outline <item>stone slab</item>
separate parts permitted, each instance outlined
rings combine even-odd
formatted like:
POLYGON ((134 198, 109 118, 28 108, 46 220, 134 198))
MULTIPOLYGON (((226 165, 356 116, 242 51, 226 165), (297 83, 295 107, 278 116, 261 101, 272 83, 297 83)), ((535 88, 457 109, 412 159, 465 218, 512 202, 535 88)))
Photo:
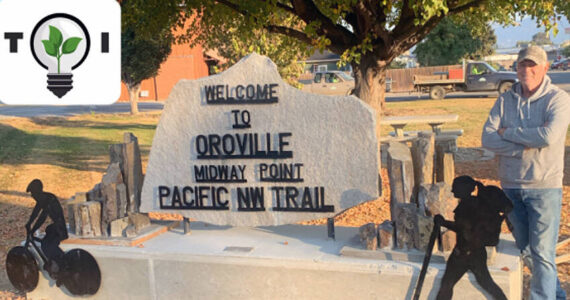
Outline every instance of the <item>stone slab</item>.
POLYGON ((153 140, 142 191, 141 212, 158 211, 168 213, 179 213, 183 216, 218 225, 247 226, 279 225, 333 216, 346 209, 366 201, 376 199, 379 192, 378 172, 379 152, 375 130, 376 123, 374 110, 354 96, 329 96, 305 93, 289 85, 282 80, 275 65, 266 57, 253 53, 222 73, 197 80, 183 80, 177 83, 167 100, 153 140))
MULTIPOLYGON (((327 238, 327 226, 310 226, 290 225, 254 228, 218 226, 196 222, 192 222, 192 234, 186 235, 180 227, 145 242, 139 247, 115 247, 95 245, 62 244, 65 250, 80 247, 88 251, 97 259, 103 274, 101 290, 95 295, 84 299, 294 299, 411 299, 422 263, 384 258, 362 258, 340 255, 343 249, 360 247, 357 228, 335 227, 336 240, 327 238), (249 251, 236 251, 232 249, 246 249, 249 251)), ((490 273, 509 299, 521 299, 522 283, 521 265, 512 236, 503 234, 495 264, 490 266, 490 273)), ((429 266, 420 299, 435 299, 444 270, 444 263, 434 263, 429 266)), ((460 299, 484 299, 485 295, 475 282, 474 276, 468 274, 459 281, 454 290, 461 293, 460 299)), ((58 288, 41 283, 38 288, 27 295, 29 299, 71 299, 58 288)))
POLYGON ((99 237, 89 238, 77 236, 70 233, 68 239, 62 241, 62 244, 91 245, 121 246, 133 247, 141 244, 159 235, 165 233, 172 228, 179 227, 180 221, 174 221, 170 222, 165 222, 161 224, 154 223, 147 227, 142 229, 140 233, 133 237, 111 237, 103 238, 99 237))

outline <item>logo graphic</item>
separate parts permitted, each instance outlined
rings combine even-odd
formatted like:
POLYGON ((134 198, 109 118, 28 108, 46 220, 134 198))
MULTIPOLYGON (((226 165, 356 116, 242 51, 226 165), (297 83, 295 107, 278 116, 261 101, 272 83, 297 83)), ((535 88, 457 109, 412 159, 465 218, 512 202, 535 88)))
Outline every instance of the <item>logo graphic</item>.
POLYGON ((32 32, 31 43, 32 53, 37 62, 44 68, 49 70, 47 84, 47 88, 59 98, 63 97, 68 91, 72 89, 72 79, 73 75, 71 71, 79 66, 86 58, 89 51, 89 47, 90 41, 88 32, 84 25, 79 19, 67 14, 54 14, 45 18, 38 23, 32 32), (65 33, 76 34, 83 37, 74 36, 65 39, 60 29, 56 25, 65 30, 65 33), (38 39, 43 45, 43 51, 36 48, 38 44, 38 39), (81 48, 77 52, 79 44, 83 41, 86 46, 81 48), (49 39, 41 39, 41 37, 48 35, 49 39))
POLYGON ((120 6, 116 0, 49 0, 0 0, 0 64, 2 68, 0 74, 0 103, 9 104, 72 105, 112 104, 119 98, 121 90, 120 68, 121 42, 121 33, 120 6))

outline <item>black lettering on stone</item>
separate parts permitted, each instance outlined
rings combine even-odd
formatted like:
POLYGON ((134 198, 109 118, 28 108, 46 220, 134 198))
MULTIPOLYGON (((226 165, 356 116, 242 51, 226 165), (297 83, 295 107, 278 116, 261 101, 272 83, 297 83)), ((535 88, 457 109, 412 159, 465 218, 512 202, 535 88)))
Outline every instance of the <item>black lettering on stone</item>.
POLYGON ((243 92, 244 92, 244 87, 241 85, 237 85, 236 90, 237 99, 241 100, 245 98, 245 96, 243 92))
POLYGON ((240 110, 232 110, 231 112, 234 116, 234 121, 232 127, 234 129, 242 129, 251 128, 250 122, 251 120, 250 114, 248 110, 242 110, 240 115, 240 110))
POLYGON ((272 208, 273 211, 296 212, 318 212, 323 213, 334 212, 334 205, 325 205, 325 191, 324 187, 306 187, 298 188, 289 186, 287 187, 270 187, 273 192, 276 200, 276 206, 272 208), (280 195, 283 190, 285 193, 285 205, 283 206, 280 201, 281 197, 280 195))
POLYGON ((296 202, 298 194, 299 196, 299 192, 296 187, 291 187, 287 186, 289 187, 285 187, 285 192, 286 208, 293 208, 291 207, 297 208, 299 207, 297 201, 296 202))
POLYGON ((220 142, 221 140, 219 135, 213 134, 209 134, 211 135, 208 135, 209 148, 209 152, 212 156, 213 155, 217 156, 222 153, 220 150, 220 142))
POLYGON ((158 187, 159 199, 159 203, 161 208, 165 205, 164 198, 170 196, 170 190, 168 187, 164 186, 160 186, 158 187))
POLYGON ((224 86, 222 85, 217 85, 216 88, 216 97, 217 101, 219 99, 224 99, 224 86))
POLYGON ((204 155, 208 153, 208 143, 207 138, 203 135, 198 135, 196 138, 196 151, 198 154, 199 155, 204 155))
POLYGON ((228 189, 224 187, 206 186, 193 186, 195 187, 185 186, 182 187, 178 186, 169 187, 165 186, 158 186, 158 192, 160 209, 173 209, 196 210, 229 210, 229 201, 222 196, 228 193, 228 189))
MULTIPOLYGON (((215 196, 215 201, 213 201, 214 205, 214 207, 220 207, 220 209, 229 209, 228 204, 229 206, 229 200, 223 200, 221 199, 222 195, 221 196, 222 192, 227 195, 228 191, 225 187, 219 187, 215 192, 216 198, 215 196)), ((212 189, 215 189, 213 186, 212 189)), ((215 191, 211 192, 214 193, 214 192, 215 191)))
POLYGON ((215 86, 205 86, 206 102, 211 101, 216 99, 215 88, 215 86))
POLYGON ((223 136, 222 141, 223 149, 224 153, 228 155, 232 155, 235 150, 235 140, 233 136, 229 134, 227 134, 223 136))
POLYGON ((241 85, 237 85, 234 87, 227 85, 209 85, 204 87, 206 99, 206 103, 215 105, 220 104, 232 105, 235 104, 269 104, 278 102, 277 91, 278 84, 274 83, 272 84, 249 84, 245 86, 241 85))
POLYGON ((284 139, 292 135, 289 133, 279 133, 274 135, 267 133, 263 136, 256 133, 238 133, 234 134, 227 134, 223 136, 215 134, 209 134, 206 139, 204 135, 198 135, 196 138, 196 144, 195 148, 197 153, 197 159, 284 159, 293 157, 293 152, 288 150, 289 142, 284 139), (278 144, 278 150, 272 148, 278 144))
POLYGON ((276 206, 272 209, 275 210, 281 210, 282 206, 281 205, 281 200, 280 195, 281 191, 285 188, 277 186, 275 187, 271 187, 270 189, 274 192, 275 204, 276 206))
POLYGON ((301 169, 304 165, 301 163, 281 163, 277 164, 275 163, 271 164, 261 163, 258 169, 260 177, 260 181, 265 182, 303 182, 304 180, 301 176, 301 169))
POLYGON ((255 93, 255 88, 254 86, 250 84, 251 85, 247 85, 246 90, 246 96, 248 100, 250 100, 254 99, 255 93))
POLYGON ((246 165, 194 165, 194 178, 196 182, 203 183, 246 183, 245 174, 246 165))
POLYGON ((180 194, 179 190, 177 186, 176 185, 173 189, 172 194, 172 206, 176 206, 181 207, 183 206, 182 203, 180 194))
POLYGON ((263 88, 261 85, 257 85, 257 94, 259 98, 266 99, 268 96, 268 87, 267 85, 263 85, 263 88))
POLYGON ((278 84, 270 84, 270 96, 269 94, 270 99, 278 98, 276 96, 276 94, 277 93, 276 89, 278 86, 278 84))
POLYGON ((185 186, 182 190, 182 201, 185 207, 186 206, 190 206, 194 205, 195 200, 187 201, 189 200, 187 196, 189 193, 190 195, 193 193, 193 189, 191 187, 187 186, 185 186))
POLYGON ((237 189, 238 211, 265 211, 264 200, 264 187, 248 187, 242 188, 238 187, 237 189))

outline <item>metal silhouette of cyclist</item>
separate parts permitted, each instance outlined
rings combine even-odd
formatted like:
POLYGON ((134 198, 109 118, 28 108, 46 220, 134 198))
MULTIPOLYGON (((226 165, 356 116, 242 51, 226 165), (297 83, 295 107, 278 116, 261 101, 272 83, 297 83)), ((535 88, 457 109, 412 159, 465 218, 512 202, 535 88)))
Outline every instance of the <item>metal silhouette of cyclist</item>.
POLYGON ((56 196, 51 193, 44 192, 42 182, 35 178, 28 186, 26 192, 30 193, 36 202, 35 206, 26 225, 27 236, 33 235, 35 231, 41 227, 48 217, 51 219, 52 223, 46 227, 46 234, 41 243, 41 248, 48 260, 44 267, 52 277, 58 277, 59 272, 64 269, 64 253, 59 247, 60 242, 68 238, 68 235, 63 210, 56 196))
POLYGON ((33 290, 38 286, 39 278, 39 262, 48 273, 51 278, 55 280, 58 287, 63 286, 73 295, 94 295, 98 291, 101 284, 101 273, 96 260, 89 252, 79 248, 72 249, 64 252, 59 248, 60 242, 68 238, 66 225, 62 207, 55 195, 43 191, 43 183, 35 178, 28 186, 26 191, 31 194, 36 203, 31 215, 25 227, 27 231, 26 241, 23 246, 15 246, 8 253, 6 257, 6 272, 12 285, 22 292, 28 292, 33 290), (43 225, 48 217, 53 222, 46 227, 46 236, 42 239, 34 237, 34 233, 43 225), (35 244, 40 241, 40 246, 35 244))

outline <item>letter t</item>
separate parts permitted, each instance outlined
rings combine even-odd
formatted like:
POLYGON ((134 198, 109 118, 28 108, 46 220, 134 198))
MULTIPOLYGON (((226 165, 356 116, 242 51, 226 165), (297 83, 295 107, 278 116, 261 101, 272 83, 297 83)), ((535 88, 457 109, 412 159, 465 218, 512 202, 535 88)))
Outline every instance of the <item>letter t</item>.
POLYGON ((4 38, 10 40, 10 53, 17 53, 18 49, 18 41, 19 39, 23 39, 23 33, 21 32, 7 32, 4 34, 4 38))

